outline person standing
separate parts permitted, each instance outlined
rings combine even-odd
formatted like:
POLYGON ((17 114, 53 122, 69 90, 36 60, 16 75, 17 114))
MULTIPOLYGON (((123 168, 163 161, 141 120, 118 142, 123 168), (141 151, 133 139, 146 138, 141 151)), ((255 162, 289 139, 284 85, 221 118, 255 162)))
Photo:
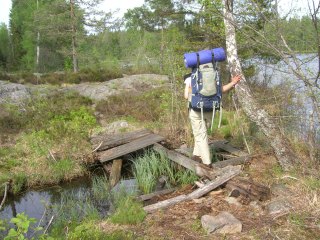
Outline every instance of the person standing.
MULTIPOLYGON (((194 146, 192 159, 199 161, 206 165, 210 165, 212 158, 208 141, 207 128, 210 126, 212 114, 212 111, 203 113, 203 116, 201 116, 201 112, 193 110, 190 103, 191 101, 192 88, 191 85, 191 74, 187 74, 184 78, 185 87, 184 92, 184 98, 188 100, 189 112, 189 118, 191 122, 192 129, 194 137, 194 146)), ((226 92, 233 88, 241 79, 241 76, 237 75, 232 77, 230 82, 227 84, 222 86, 222 93, 226 92)))

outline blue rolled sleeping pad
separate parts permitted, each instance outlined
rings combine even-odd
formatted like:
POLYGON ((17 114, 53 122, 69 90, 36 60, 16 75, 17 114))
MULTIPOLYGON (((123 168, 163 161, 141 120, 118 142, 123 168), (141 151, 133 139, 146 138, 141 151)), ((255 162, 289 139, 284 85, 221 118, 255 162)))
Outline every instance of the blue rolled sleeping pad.
POLYGON ((199 65, 204 64, 212 62, 212 58, 217 62, 221 62, 225 60, 226 58, 225 52, 223 48, 221 46, 220 48, 216 48, 209 50, 204 50, 197 52, 186 53, 184 54, 184 58, 185 66, 188 68, 192 68, 196 67, 198 63, 197 54, 199 55, 199 65))

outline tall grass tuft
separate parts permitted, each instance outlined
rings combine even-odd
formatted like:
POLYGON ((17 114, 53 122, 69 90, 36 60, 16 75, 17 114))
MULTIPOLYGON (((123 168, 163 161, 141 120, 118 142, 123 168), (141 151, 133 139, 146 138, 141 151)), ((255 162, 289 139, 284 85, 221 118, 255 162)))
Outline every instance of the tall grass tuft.
POLYGON ((150 193, 155 190, 156 184, 157 186, 157 181, 161 176, 165 176, 168 180, 167 185, 175 185, 180 184, 184 185, 187 184, 192 183, 198 178, 195 174, 190 171, 183 169, 177 169, 171 161, 162 153, 158 153, 149 149, 145 154, 139 157, 133 161, 133 172, 134 176, 137 180, 140 189, 146 194, 150 193))
POLYGON ((125 196, 127 197, 120 198, 116 203, 116 210, 112 216, 110 218, 113 223, 126 224, 136 224, 142 222, 146 216, 146 212, 143 210, 143 206, 142 203, 140 203, 134 200, 132 196, 125 196))

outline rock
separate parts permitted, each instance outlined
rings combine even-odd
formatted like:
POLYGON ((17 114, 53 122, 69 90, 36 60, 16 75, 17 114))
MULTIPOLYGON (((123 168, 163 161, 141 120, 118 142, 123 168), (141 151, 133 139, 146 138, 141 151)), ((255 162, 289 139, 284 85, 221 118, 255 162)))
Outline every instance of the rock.
POLYGON ((288 187, 287 187, 283 184, 274 184, 271 186, 271 190, 272 194, 276 195, 277 196, 288 196, 292 195, 292 193, 288 187))
POLYGON ((267 205, 268 213, 271 215, 275 215, 284 213, 288 212, 292 209, 292 205, 291 204, 287 199, 283 198, 278 198, 271 202, 267 205))
POLYGON ((216 196, 224 194, 224 190, 220 189, 219 190, 215 190, 210 192, 209 195, 213 197, 217 197, 216 196))
POLYGON ((198 204, 201 204, 207 199, 203 198, 198 198, 200 199, 193 199, 193 203, 194 202, 198 204))
POLYGON ((236 205, 237 206, 241 206, 241 205, 235 197, 227 197, 225 200, 230 204, 236 205))
POLYGON ((128 122, 121 120, 117 121, 116 121, 109 124, 105 127, 105 131, 103 132, 113 133, 117 133, 124 129, 124 128, 128 128, 129 126, 128 122))
POLYGON ((30 90, 31 89, 26 86, 21 84, 6 82, 8 81, 0 81, 0 103, 8 103, 17 104, 22 103, 24 99, 30 98, 31 95, 30 90))
POLYGON ((258 216, 263 214, 264 211, 263 210, 262 206, 256 201, 251 201, 249 204, 250 207, 252 207, 253 211, 250 212, 255 216, 258 216))
POLYGON ((123 179, 114 186, 111 191, 114 193, 119 193, 124 192, 130 194, 136 194, 136 195, 140 193, 139 190, 138 184, 136 179, 123 179))
POLYGON ((208 234, 211 233, 229 234, 238 233, 242 231, 242 223, 231 214, 227 212, 222 212, 216 216, 205 215, 201 217, 201 222, 203 227, 207 232, 208 234))
POLYGON ((240 194, 239 190, 235 189, 234 189, 229 193, 229 197, 232 197, 236 198, 240 196, 240 194))

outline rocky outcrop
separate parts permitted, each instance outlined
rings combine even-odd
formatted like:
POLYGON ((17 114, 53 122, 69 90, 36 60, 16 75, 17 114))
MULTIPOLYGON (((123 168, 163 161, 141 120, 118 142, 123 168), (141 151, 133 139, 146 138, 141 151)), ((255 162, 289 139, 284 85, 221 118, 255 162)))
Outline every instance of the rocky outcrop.
POLYGON ((125 77, 107 81, 106 82, 92 83, 83 83, 66 87, 66 89, 75 91, 79 93, 80 95, 88 97, 94 100, 101 100, 105 99, 110 96, 119 94, 123 92, 128 92, 133 93, 142 92, 146 90, 162 86, 170 81, 167 75, 147 74, 141 74, 137 75, 125 76, 125 77))
POLYGON ((20 103, 27 98, 29 98, 31 95, 31 89, 28 87, 24 85, 15 83, 11 83, 6 81, 0 81, 0 104, 3 103, 9 103, 18 104, 20 103))
POLYGON ((89 98, 95 101, 103 100, 113 95, 116 95, 124 92, 137 93, 146 91, 146 90, 163 86, 169 83, 169 79, 167 75, 147 74, 142 74, 136 75, 127 76, 120 78, 103 82, 95 82, 85 83, 70 85, 65 85, 61 87, 50 86, 46 85, 35 85, 29 86, 21 84, 13 83, 6 81, 0 81, 0 104, 5 102, 10 103, 16 104, 21 102, 26 99, 32 96, 33 93, 49 94, 53 92, 52 90, 65 91, 76 91, 81 95, 89 98))

